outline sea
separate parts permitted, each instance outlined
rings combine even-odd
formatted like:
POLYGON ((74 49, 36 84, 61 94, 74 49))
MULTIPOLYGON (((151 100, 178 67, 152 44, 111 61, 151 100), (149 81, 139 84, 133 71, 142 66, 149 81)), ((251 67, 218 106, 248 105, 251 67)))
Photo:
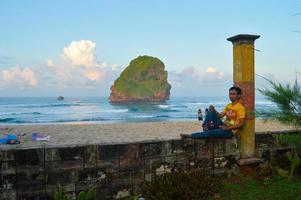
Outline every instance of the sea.
MULTIPOLYGON (((67 97, 62 101, 58 101, 56 97, 0 97, 0 125, 17 124, 49 124, 66 123, 71 124, 106 123, 150 122, 163 121, 193 121, 197 120, 197 113, 199 108, 203 111, 212 104, 220 112, 229 102, 228 97, 172 97, 167 101, 163 103, 143 103, 121 104, 110 104, 107 97, 67 97)), ((277 106, 272 103, 264 99, 260 100, 256 100, 256 110, 262 110, 273 109, 277 106)))

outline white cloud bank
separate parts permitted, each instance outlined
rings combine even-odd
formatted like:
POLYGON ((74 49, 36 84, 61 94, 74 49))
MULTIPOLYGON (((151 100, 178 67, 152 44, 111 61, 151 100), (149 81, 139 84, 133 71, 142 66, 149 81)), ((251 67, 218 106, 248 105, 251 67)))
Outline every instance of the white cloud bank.
POLYGON ((12 86, 24 88, 27 87, 36 87, 38 84, 38 79, 36 74, 33 70, 29 68, 25 68, 23 69, 17 66, 11 68, 5 69, 1 71, 0 80, 0 88, 12 86))
POLYGON ((227 74, 218 70, 217 68, 213 67, 206 67, 208 68, 200 67, 198 68, 190 66, 191 67, 186 67, 180 71, 173 71, 169 72, 169 81, 172 86, 172 94, 175 94, 177 96, 213 96, 219 93, 223 95, 232 84, 232 78, 231 74, 227 74))
POLYGON ((44 89, 42 88, 55 89, 71 89, 80 88, 97 89, 103 86, 109 87, 112 82, 120 73, 121 69, 118 65, 114 64, 111 66, 105 63, 98 62, 95 55, 95 51, 96 43, 89 40, 81 40, 77 41, 73 41, 65 47, 63 48, 60 59, 55 61, 49 57, 43 66, 27 68, 14 67, 6 68, 0 71, 0 89, 13 90, 28 88, 37 88, 44 89))

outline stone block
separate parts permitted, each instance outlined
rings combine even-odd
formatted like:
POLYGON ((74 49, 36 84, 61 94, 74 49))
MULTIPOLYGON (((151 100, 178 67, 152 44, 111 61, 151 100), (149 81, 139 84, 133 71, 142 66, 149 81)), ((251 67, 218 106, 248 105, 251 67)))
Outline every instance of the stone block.
POLYGON ((185 153, 191 153, 195 152, 196 145, 195 144, 199 142, 199 140, 191 139, 184 139, 183 142, 183 149, 185 153))
POLYGON ((104 160, 119 159, 120 154, 126 150, 127 146, 128 145, 100 145, 102 146, 98 146, 98 160, 104 160))
POLYGON ((96 167, 97 159, 97 146, 87 146, 89 147, 85 147, 84 152, 84 167, 94 167, 92 166, 96 167))
POLYGON ((78 171, 54 171, 50 172, 46 172, 46 178, 45 183, 49 185, 56 185, 58 183, 65 184, 78 182, 78 171))
POLYGON ((144 180, 149 182, 156 179, 156 175, 155 170, 152 172, 148 172, 144 173, 144 180))
POLYGON ((152 143, 146 143, 144 146, 144 156, 145 158, 148 157, 160 156, 161 155, 163 151, 162 148, 163 146, 161 142, 156 142, 152 143))
POLYGON ((78 172, 78 180, 81 182, 85 182, 87 183, 92 182, 96 182, 97 173, 96 168, 84 168, 84 169, 78 172))
POLYGON ((123 173, 118 173, 112 174, 112 181, 111 185, 112 193, 112 199, 116 199, 127 198, 131 196, 132 192, 132 188, 131 173, 129 172, 121 172, 123 173))
POLYGON ((228 161, 226 157, 215 157, 214 160, 214 168, 224 168, 228 165, 228 161))
POLYGON ((101 171, 105 173, 114 173, 118 172, 120 168, 119 165, 119 159, 113 159, 109 160, 97 160, 97 167, 96 167, 98 171, 101 171))
POLYGON ((137 186, 137 185, 141 186, 141 183, 144 182, 144 171, 142 170, 137 171, 131 172, 131 178, 132 184, 133 186, 137 186))
POLYGON ((56 161, 61 160, 60 156, 59 149, 55 148, 49 148, 45 149, 45 158, 46 162, 49 161, 56 161))
POLYGON ((96 199, 99 200, 97 199, 104 200, 111 200, 112 198, 112 194, 111 187, 109 187, 97 186, 96 191, 96 199))
POLYGON ((84 152, 85 148, 83 147, 70 147, 66 148, 62 148, 58 149, 60 158, 62 161, 77 160, 84 160, 84 152))
POLYGON ((45 189, 44 181, 39 180, 21 181, 18 180, 17 185, 17 189, 18 199, 33 197, 43 195, 44 197, 45 189), (21 196, 22 198, 19 197, 21 196))
POLYGON ((196 145, 196 158, 197 160, 205 158, 209 158, 215 156, 213 155, 214 153, 214 148, 213 143, 209 140, 204 140, 204 141, 196 145))
POLYGON ((157 156, 159 157, 150 157, 145 159, 144 164, 144 169, 145 173, 149 174, 150 173, 154 173, 156 169, 160 167, 160 166, 165 164, 165 157, 157 156))
POLYGON ((126 147, 124 152, 121 152, 120 159, 120 171, 134 170, 143 168, 144 166, 144 145, 142 144, 128 144, 126 147))
POLYGON ((175 171, 182 171, 186 170, 189 166, 189 155, 188 155, 185 153, 181 154, 176 155, 176 162, 174 163, 174 167, 173 167, 175 171))
POLYGON ((164 162, 164 164, 172 168, 174 168, 175 164, 177 161, 177 155, 173 155, 171 156, 166 156, 164 162))
POLYGON ((13 150, 9 150, 5 151, 6 150, 1 150, 0 153, 0 162, 3 161, 13 161, 14 159, 14 155, 13 150))
POLYGON ((8 174, 4 175, 1 175, 0 178, 0 191, 4 191, 9 190, 16 189, 16 174, 8 174))
POLYGON ((171 142, 170 140, 172 147, 171 146, 172 150, 171 154, 172 152, 172 154, 176 154, 183 153, 184 152, 183 145, 183 140, 173 140, 171 142))
POLYGON ((16 190, 9 190, 7 191, 1 191, 0 194, 0 199, 3 200, 16 200, 17 198, 17 194, 16 190))
POLYGON ((31 200, 36 200, 45 199, 47 198, 46 195, 45 191, 27 190, 18 190, 17 195, 17 199, 24 200, 22 199, 31 200))
POLYGON ((66 161, 50 161, 45 163, 45 169, 47 172, 64 171, 71 171, 71 170, 75 171, 79 171, 83 169, 83 160, 70 160, 66 161))
POLYGON ((75 190, 77 194, 82 191, 88 192, 86 191, 88 191, 92 188, 96 188, 96 182, 85 182, 79 181, 81 182, 76 183, 75 188, 75 190))
POLYGON ((20 169, 24 166, 43 166, 44 164, 44 149, 25 149, 27 150, 21 149, 23 150, 16 150, 14 151, 14 155, 15 161, 17 165, 20 169))
POLYGON ((16 163, 13 161, 4 161, 6 162, 2 161, 4 162, 0 162, 0 166, 1 174, 4 175, 15 174, 16 172, 16 163))

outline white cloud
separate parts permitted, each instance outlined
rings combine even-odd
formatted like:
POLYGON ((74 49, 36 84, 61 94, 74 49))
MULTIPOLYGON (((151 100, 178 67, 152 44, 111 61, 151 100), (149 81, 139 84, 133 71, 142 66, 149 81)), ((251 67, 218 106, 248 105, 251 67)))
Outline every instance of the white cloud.
POLYGON ((121 71, 121 67, 119 65, 115 64, 113 64, 111 68, 112 68, 113 71, 121 71))
POLYGON ((62 57, 69 61, 71 64, 76 66, 80 65, 88 67, 90 67, 96 64, 95 61, 94 50, 97 44, 89 40, 81 40, 79 41, 72 41, 69 46, 65 47, 63 50, 63 52, 62 57))
POLYGON ((208 67, 206 71, 206 72, 210 73, 214 73, 217 72, 217 69, 212 67, 208 67))
POLYGON ((50 67, 54 66, 54 63, 52 59, 47 59, 46 64, 46 65, 50 67))
POLYGON ((180 72, 174 72, 176 71, 170 72, 170 78, 180 82, 189 82, 200 83, 210 81, 217 81, 222 80, 226 78, 224 73, 219 71, 217 68, 209 67, 204 71, 205 70, 195 68, 195 67, 190 66, 185 68, 180 72))
POLYGON ((90 80, 95 81, 101 81, 104 75, 104 72, 103 71, 94 69, 95 70, 84 70, 82 73, 84 76, 90 80))
POLYGON ((211 67, 208 67, 206 70, 206 72, 207 73, 203 74, 202 79, 207 80, 214 81, 218 80, 222 80, 224 77, 224 73, 219 71, 215 68, 211 67))
POLYGON ((38 81, 36 73, 31 69, 30 68, 26 68, 22 69, 18 67, 14 67, 6 69, 5 69, 1 71, 0 83, 0 87, 10 86, 25 87, 35 87, 38 85, 38 81))

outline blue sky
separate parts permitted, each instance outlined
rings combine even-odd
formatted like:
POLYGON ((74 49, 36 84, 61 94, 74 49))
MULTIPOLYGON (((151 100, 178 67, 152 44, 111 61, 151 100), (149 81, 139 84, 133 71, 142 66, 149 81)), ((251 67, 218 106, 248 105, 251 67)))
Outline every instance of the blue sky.
MULTIPOLYGON (((172 95, 177 96, 185 96, 196 95, 195 90, 203 89, 198 95, 217 95, 228 87, 232 80, 232 44, 225 39, 238 33, 258 34, 262 37, 256 41, 256 48, 261 51, 256 53, 256 73, 284 81, 291 81, 295 75, 295 71, 301 68, 301 34, 293 31, 301 31, 301 1, 285 0, 281 1, 261 0, 246 1, 222 0, 200 1, 151 0, 66 1, 56 1, 2 0, 0 4, 0 86, 1 96, 56 96, 62 93, 72 96, 105 96, 109 94, 109 88, 112 82, 130 61, 140 55, 151 55, 157 57, 163 61, 169 73, 169 79, 173 86, 172 95), (74 60, 76 55, 81 56, 84 60, 74 60), (77 54, 77 48, 88 48, 77 54), (69 48, 70 52, 65 52, 63 48, 69 48)), ((258 86, 263 81, 258 79, 258 86)))

